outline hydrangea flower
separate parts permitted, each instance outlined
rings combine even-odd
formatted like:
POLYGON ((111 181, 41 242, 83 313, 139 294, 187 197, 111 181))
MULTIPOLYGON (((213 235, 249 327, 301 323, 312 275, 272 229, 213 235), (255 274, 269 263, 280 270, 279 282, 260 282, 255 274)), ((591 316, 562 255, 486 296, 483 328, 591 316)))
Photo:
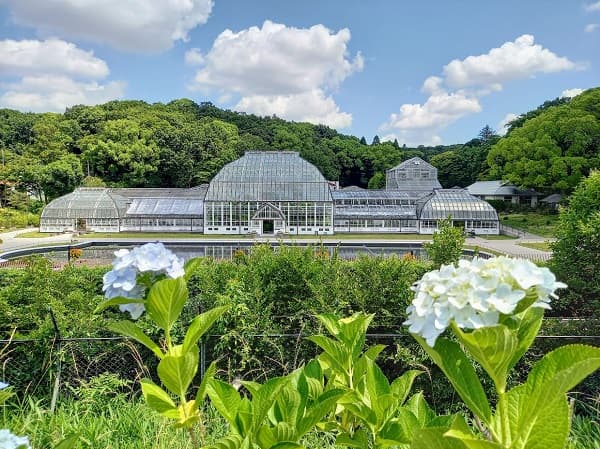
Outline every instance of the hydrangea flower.
POLYGON ((427 273, 411 289, 416 292, 412 304, 407 308, 408 320, 403 323, 409 326, 409 331, 424 338, 431 347, 453 320, 461 329, 475 329, 498 324, 500 315, 508 315, 514 312, 521 301, 526 297, 535 299, 530 307, 550 308, 550 302, 557 289, 566 287, 565 283, 557 282, 553 273, 547 268, 539 267, 530 261, 521 259, 514 259, 503 256, 486 260, 476 257, 472 261, 462 260, 457 265, 444 265, 439 269, 427 273))
POLYGON ((9 384, 4 382, 0 381, 0 390, 4 389, 9 387, 9 384))
POLYGON ((13 434, 7 429, 0 429, 0 449, 31 449, 29 442, 28 437, 23 437, 17 436, 13 434))
MULTIPOLYGON (((153 276, 165 275, 170 278, 177 278, 184 275, 184 262, 161 243, 156 243, 149 243, 131 250, 123 249, 119 250, 114 253, 116 257, 112 264, 113 269, 105 274, 103 278, 103 290, 107 299, 118 297, 133 298, 143 298, 145 291, 145 286, 137 284, 138 273, 149 273, 153 276)), ((144 303, 131 303, 118 306, 121 311, 130 313, 133 319, 138 319, 145 310, 144 303)))

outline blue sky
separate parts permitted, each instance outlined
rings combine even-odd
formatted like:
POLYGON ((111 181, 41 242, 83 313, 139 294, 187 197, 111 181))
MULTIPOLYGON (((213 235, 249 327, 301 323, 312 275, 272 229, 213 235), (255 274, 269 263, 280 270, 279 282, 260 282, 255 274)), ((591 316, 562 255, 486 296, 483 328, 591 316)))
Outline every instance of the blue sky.
POLYGON ((60 111, 73 104, 93 104, 121 98, 165 102, 182 97, 211 102, 225 108, 329 125, 345 133, 372 138, 375 134, 410 145, 466 142, 486 124, 502 131, 502 121, 536 107, 544 101, 600 85, 600 0, 541 0, 490 2, 475 1, 309 0, 302 1, 177 0, 0 0, 0 106, 33 111, 60 111))

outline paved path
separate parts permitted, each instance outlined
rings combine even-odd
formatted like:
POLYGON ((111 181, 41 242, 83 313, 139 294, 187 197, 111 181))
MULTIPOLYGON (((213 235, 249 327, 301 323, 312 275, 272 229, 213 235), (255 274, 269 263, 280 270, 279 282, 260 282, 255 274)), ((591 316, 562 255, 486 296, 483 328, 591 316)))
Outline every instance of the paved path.
POLYGON ((494 240, 484 238, 486 237, 467 238, 466 244, 478 246, 484 249, 488 249, 516 257, 526 258, 531 260, 542 261, 550 260, 552 253, 550 252, 521 246, 520 243, 542 243, 548 241, 553 241, 554 239, 545 238, 528 234, 527 237, 523 237, 516 239, 494 240))
MULTIPOLYGON (((465 244, 506 254, 512 256, 544 261, 551 257, 551 253, 521 246, 518 243, 531 242, 544 242, 551 239, 529 235, 525 238, 496 240, 488 239, 483 236, 472 238, 467 238, 465 244)), ((37 238, 23 238, 15 237, 19 234, 34 231, 38 228, 29 228, 10 232, 0 233, 0 238, 3 242, 0 246, 0 254, 13 250, 31 247, 71 243, 74 239, 72 233, 67 233, 37 238)), ((387 239, 382 235, 382 239, 368 239, 362 240, 358 239, 344 240, 359 245, 363 242, 373 243, 410 243, 410 240, 387 239)), ((297 244, 301 242, 309 243, 328 242, 337 242, 343 240, 343 234, 319 239, 312 239, 292 240, 297 244)), ((119 234, 115 234, 115 238, 101 238, 93 240, 106 241, 156 241, 156 239, 148 238, 131 239, 119 238, 119 234)), ((221 242, 225 239, 215 235, 215 239, 168 239, 168 241, 178 241, 203 242, 208 243, 212 240, 221 242)), ((280 241, 280 238, 259 237, 252 239, 258 241, 280 241)), ((248 238, 243 237, 239 240, 248 242, 248 238)), ((416 239, 413 241, 421 243, 423 241, 416 239)), ((236 239, 231 239, 233 243, 236 239)))
POLYGON ((0 245, 0 253, 2 253, 17 249, 39 246, 43 246, 51 244, 69 243, 72 239, 72 233, 66 233, 55 235, 50 235, 46 237, 34 238, 23 238, 17 237, 17 235, 29 232, 35 232, 39 230, 38 228, 27 228, 8 232, 0 233, 0 238, 2 242, 0 245))

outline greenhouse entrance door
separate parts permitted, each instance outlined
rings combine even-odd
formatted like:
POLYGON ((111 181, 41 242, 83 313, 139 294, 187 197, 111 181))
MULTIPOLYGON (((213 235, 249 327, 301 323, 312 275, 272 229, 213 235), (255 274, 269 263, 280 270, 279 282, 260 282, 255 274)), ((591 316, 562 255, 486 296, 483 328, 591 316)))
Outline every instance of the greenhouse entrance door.
POLYGON ((262 234, 274 234, 274 220, 262 220, 262 234))

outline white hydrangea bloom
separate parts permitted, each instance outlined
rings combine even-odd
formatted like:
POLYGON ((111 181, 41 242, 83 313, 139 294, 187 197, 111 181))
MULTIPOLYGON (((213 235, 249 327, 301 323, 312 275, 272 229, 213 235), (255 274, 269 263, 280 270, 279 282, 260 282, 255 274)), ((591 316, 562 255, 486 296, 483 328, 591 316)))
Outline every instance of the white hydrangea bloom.
POLYGON ((0 381, 0 390, 4 389, 9 387, 9 384, 4 382, 0 381))
POLYGON ((28 437, 23 437, 17 436, 13 434, 7 429, 0 429, 0 449, 20 449, 22 448, 31 449, 29 442, 28 437))
POLYGON ((513 259, 504 256, 485 260, 475 257, 472 261, 460 260, 458 266, 444 265, 439 269, 427 273, 412 287, 416 293, 413 302, 407 309, 408 319, 405 324, 409 326, 409 332, 422 336, 430 346, 434 346, 436 340, 453 321, 462 329, 474 329, 498 324, 500 315, 509 315, 517 309, 519 302, 527 296, 536 298, 531 307, 550 308, 549 304, 557 289, 567 286, 557 281, 549 269, 539 267, 527 260, 513 259))
MULTIPOLYGON (((103 290, 107 299, 118 297, 123 297, 135 299, 145 297, 145 287, 137 284, 137 277, 139 273, 150 273, 157 277, 163 274, 174 279, 184 275, 184 261, 162 245, 159 241, 158 243, 149 243, 131 250, 122 249, 115 252, 116 257, 113 263, 113 269, 105 274, 103 278, 103 290)), ((146 310, 143 303, 131 303, 118 306, 122 312, 130 312, 132 319, 137 319, 146 310)))

